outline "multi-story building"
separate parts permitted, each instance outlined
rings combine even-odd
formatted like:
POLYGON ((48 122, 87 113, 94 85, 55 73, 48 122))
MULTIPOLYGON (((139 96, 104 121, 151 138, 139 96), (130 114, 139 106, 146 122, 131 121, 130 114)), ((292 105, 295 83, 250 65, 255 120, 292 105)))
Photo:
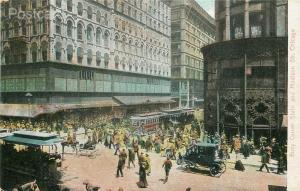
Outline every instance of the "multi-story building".
POLYGON ((30 102, 35 104, 76 103, 101 100, 114 97, 119 103, 129 99, 127 96, 135 96, 135 104, 162 102, 169 101, 165 98, 170 95, 170 67, 171 63, 170 56, 171 49, 170 44, 170 8, 160 0, 37 0, 27 0, 23 1, 11 0, 2 4, 2 37, 1 44, 3 50, 1 80, 2 102, 7 103, 27 103, 30 94, 30 102))
POLYGON ((172 31, 171 36, 172 41, 171 50, 172 55, 171 58, 172 65, 171 74, 172 75, 171 90, 172 96, 176 97, 180 107, 198 107, 203 101, 203 90, 204 86, 203 79, 204 75, 203 66, 203 56, 200 48, 215 41, 215 20, 194 0, 174 0, 170 2, 171 10, 171 27, 172 31))
POLYGON ((216 1, 216 9, 217 43, 202 48, 204 54, 205 64, 205 126, 212 131, 225 131, 229 137, 238 133, 250 137, 257 139, 261 136, 272 137, 282 126, 287 124, 282 124, 287 114, 287 54, 288 50, 287 45, 287 0, 230 0, 216 1))

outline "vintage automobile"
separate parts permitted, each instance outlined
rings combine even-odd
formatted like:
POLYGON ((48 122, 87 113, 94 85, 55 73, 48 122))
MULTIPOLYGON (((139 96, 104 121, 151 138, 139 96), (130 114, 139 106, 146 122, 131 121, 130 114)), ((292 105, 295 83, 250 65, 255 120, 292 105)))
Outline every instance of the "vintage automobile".
POLYGON ((223 173, 226 171, 226 165, 224 160, 219 158, 218 157, 218 149, 219 145, 218 144, 210 143, 198 143, 188 148, 183 156, 179 156, 177 160, 177 164, 189 169, 192 168, 208 168, 211 176, 214 176, 219 177, 223 173))

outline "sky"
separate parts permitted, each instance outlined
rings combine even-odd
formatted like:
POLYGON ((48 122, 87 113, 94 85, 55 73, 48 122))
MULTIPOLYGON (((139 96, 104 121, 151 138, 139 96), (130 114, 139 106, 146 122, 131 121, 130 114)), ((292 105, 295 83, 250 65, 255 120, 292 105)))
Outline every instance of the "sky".
POLYGON ((215 0, 196 0, 203 9, 205 9, 214 19, 215 14, 213 13, 215 13, 215 9, 214 4, 215 0))

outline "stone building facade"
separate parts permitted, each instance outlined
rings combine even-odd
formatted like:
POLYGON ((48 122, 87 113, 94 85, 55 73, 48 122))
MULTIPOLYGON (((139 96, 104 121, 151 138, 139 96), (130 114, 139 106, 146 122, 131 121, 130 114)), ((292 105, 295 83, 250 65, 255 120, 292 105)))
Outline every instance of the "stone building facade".
POLYGON ((11 0, 2 4, 2 38, 1 43, 3 51, 2 56, 2 74, 1 78, 2 98, 3 103, 27 103, 25 94, 29 92, 33 95, 31 99, 32 103, 58 103, 79 102, 83 100, 95 101, 101 97, 126 96, 170 96, 171 59, 170 34, 170 8, 160 0, 30 0, 21 1, 11 0))
POLYGON ((205 61, 205 124, 206 128, 212 131, 224 131, 229 136, 239 134, 257 139, 261 136, 273 137, 276 132, 281 129, 283 119, 287 114, 287 67, 288 63, 287 54, 287 1, 281 0, 267 1, 269 0, 227 0, 225 1, 216 1, 216 11, 217 43, 207 46, 202 49, 205 61))
POLYGON ((172 54, 171 60, 172 64, 172 75, 171 92, 173 96, 177 98, 180 107, 186 108, 199 106, 203 100, 203 90, 204 86, 203 81, 204 74, 203 67, 203 56, 201 50, 203 46, 213 43, 215 39, 215 26, 214 19, 194 0, 175 0, 170 2, 171 10, 171 26, 172 32, 171 36, 172 40, 171 50, 172 54))

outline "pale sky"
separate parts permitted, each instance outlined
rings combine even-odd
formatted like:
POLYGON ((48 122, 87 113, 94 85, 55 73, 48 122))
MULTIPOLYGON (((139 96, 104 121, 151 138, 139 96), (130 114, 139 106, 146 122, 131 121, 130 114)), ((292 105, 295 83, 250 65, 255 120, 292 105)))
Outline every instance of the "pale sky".
POLYGON ((214 19, 215 13, 215 0, 196 0, 203 9, 205 9, 214 19))

